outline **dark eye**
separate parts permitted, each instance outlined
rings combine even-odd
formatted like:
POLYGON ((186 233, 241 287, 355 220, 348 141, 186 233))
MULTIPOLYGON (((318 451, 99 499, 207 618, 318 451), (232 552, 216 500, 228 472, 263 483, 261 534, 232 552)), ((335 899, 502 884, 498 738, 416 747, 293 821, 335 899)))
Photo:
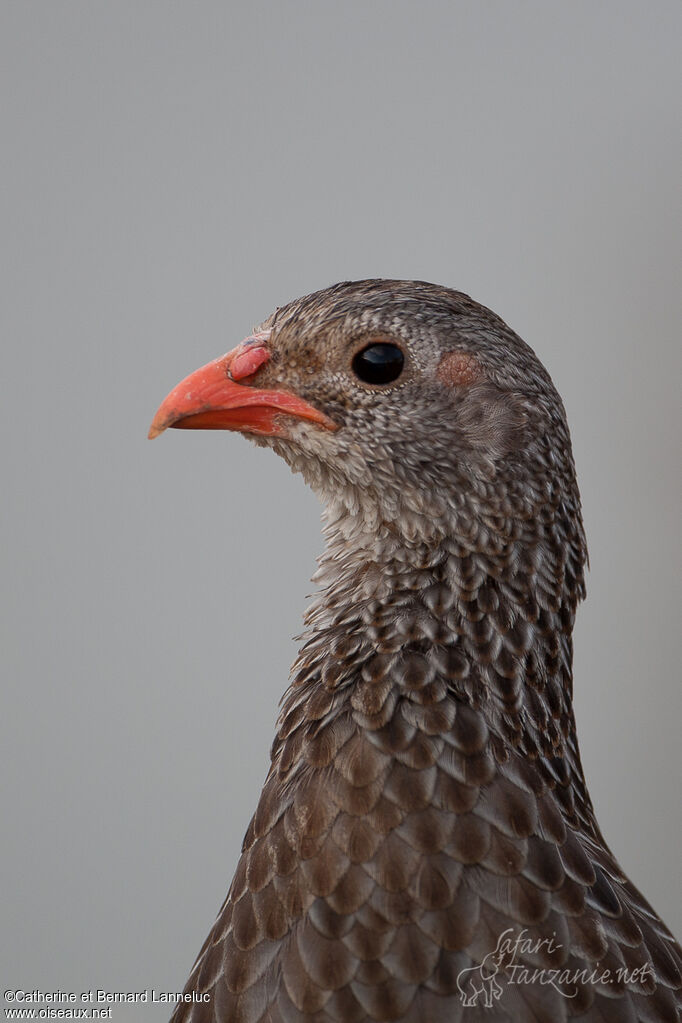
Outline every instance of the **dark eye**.
POLYGON ((352 362, 352 368, 358 378, 367 384, 387 384, 396 380, 401 374, 404 364, 404 356, 401 350, 395 345, 388 343, 377 343, 369 346, 356 354, 352 362))

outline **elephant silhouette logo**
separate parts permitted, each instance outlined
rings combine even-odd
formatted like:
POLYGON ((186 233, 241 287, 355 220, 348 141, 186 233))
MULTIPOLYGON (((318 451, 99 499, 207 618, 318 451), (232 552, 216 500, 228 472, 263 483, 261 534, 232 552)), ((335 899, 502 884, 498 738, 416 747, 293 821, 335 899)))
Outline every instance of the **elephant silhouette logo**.
POLYGON ((473 1007, 478 1005, 478 999, 482 996, 484 1007, 491 1008, 496 1000, 502 996, 503 989, 497 978, 500 963, 496 960, 502 959, 502 955, 497 948, 495 950, 487 954, 479 965, 461 970, 457 977, 457 985, 463 1007, 473 1007))
POLYGON ((552 984, 563 997, 575 997, 557 986, 559 971, 525 966, 517 961, 517 955, 551 957, 563 947, 554 940, 557 935, 532 937, 525 928, 516 935, 513 928, 508 928, 499 936, 496 947, 484 957, 480 964, 461 970, 457 977, 457 985, 463 1007, 474 1007, 478 1005, 481 997, 483 1007, 490 1008, 502 997, 503 988, 497 976, 501 971, 507 984, 538 983, 552 984))

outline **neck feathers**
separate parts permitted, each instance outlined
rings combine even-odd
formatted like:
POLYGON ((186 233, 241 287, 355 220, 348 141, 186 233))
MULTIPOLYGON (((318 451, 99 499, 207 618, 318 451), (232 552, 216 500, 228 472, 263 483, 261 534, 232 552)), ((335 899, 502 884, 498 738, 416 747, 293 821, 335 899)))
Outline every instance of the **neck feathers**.
POLYGON ((321 589, 307 615, 304 642, 293 670, 293 682, 284 700, 275 750, 281 750, 294 731, 297 745, 334 719, 371 732, 389 727, 399 705, 432 710, 434 730, 449 728, 448 707, 469 707, 493 738, 501 758, 517 753, 539 763, 565 793, 567 814, 591 815, 578 752, 572 705, 572 631, 577 603, 584 593, 581 545, 574 549, 551 523, 529 519, 527 532, 503 541, 484 526, 479 529, 479 544, 453 537, 434 525, 431 537, 417 536, 411 544, 387 525, 371 535, 359 521, 343 518, 326 523, 328 545, 315 578, 321 589))

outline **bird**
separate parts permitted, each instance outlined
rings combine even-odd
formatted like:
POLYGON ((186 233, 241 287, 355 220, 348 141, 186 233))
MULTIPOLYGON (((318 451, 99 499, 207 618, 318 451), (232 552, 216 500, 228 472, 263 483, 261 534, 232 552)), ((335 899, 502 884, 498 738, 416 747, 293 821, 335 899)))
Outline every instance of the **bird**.
POLYGON ((682 950, 656 913, 627 878, 602 836, 583 775, 572 703, 572 632, 577 606, 584 597, 587 548, 566 413, 549 374, 531 348, 497 315, 463 293, 425 282, 377 279, 342 282, 281 306, 234 349, 188 376, 164 399, 152 423, 150 438, 169 428, 234 430, 281 456, 322 500, 325 547, 314 576, 317 590, 279 714, 267 776, 227 895, 174 1009, 171 1023, 362 1023, 372 1021, 479 1023, 654 1023, 682 1020, 682 950))

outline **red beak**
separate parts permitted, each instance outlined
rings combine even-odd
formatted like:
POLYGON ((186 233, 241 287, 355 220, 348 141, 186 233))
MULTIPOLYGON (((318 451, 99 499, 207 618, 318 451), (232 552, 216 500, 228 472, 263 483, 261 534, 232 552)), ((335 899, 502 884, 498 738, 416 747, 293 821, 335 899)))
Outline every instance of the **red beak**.
POLYGON ((249 379, 270 357, 269 351, 259 336, 248 339, 232 351, 200 368, 188 376, 169 393, 159 408, 151 425, 148 436, 151 440, 169 427, 185 429, 214 429, 233 430, 264 435, 285 435, 285 415, 315 423, 330 430, 337 430, 337 425, 324 414, 295 395, 284 391, 259 389, 247 383, 237 383, 236 380, 249 379))

